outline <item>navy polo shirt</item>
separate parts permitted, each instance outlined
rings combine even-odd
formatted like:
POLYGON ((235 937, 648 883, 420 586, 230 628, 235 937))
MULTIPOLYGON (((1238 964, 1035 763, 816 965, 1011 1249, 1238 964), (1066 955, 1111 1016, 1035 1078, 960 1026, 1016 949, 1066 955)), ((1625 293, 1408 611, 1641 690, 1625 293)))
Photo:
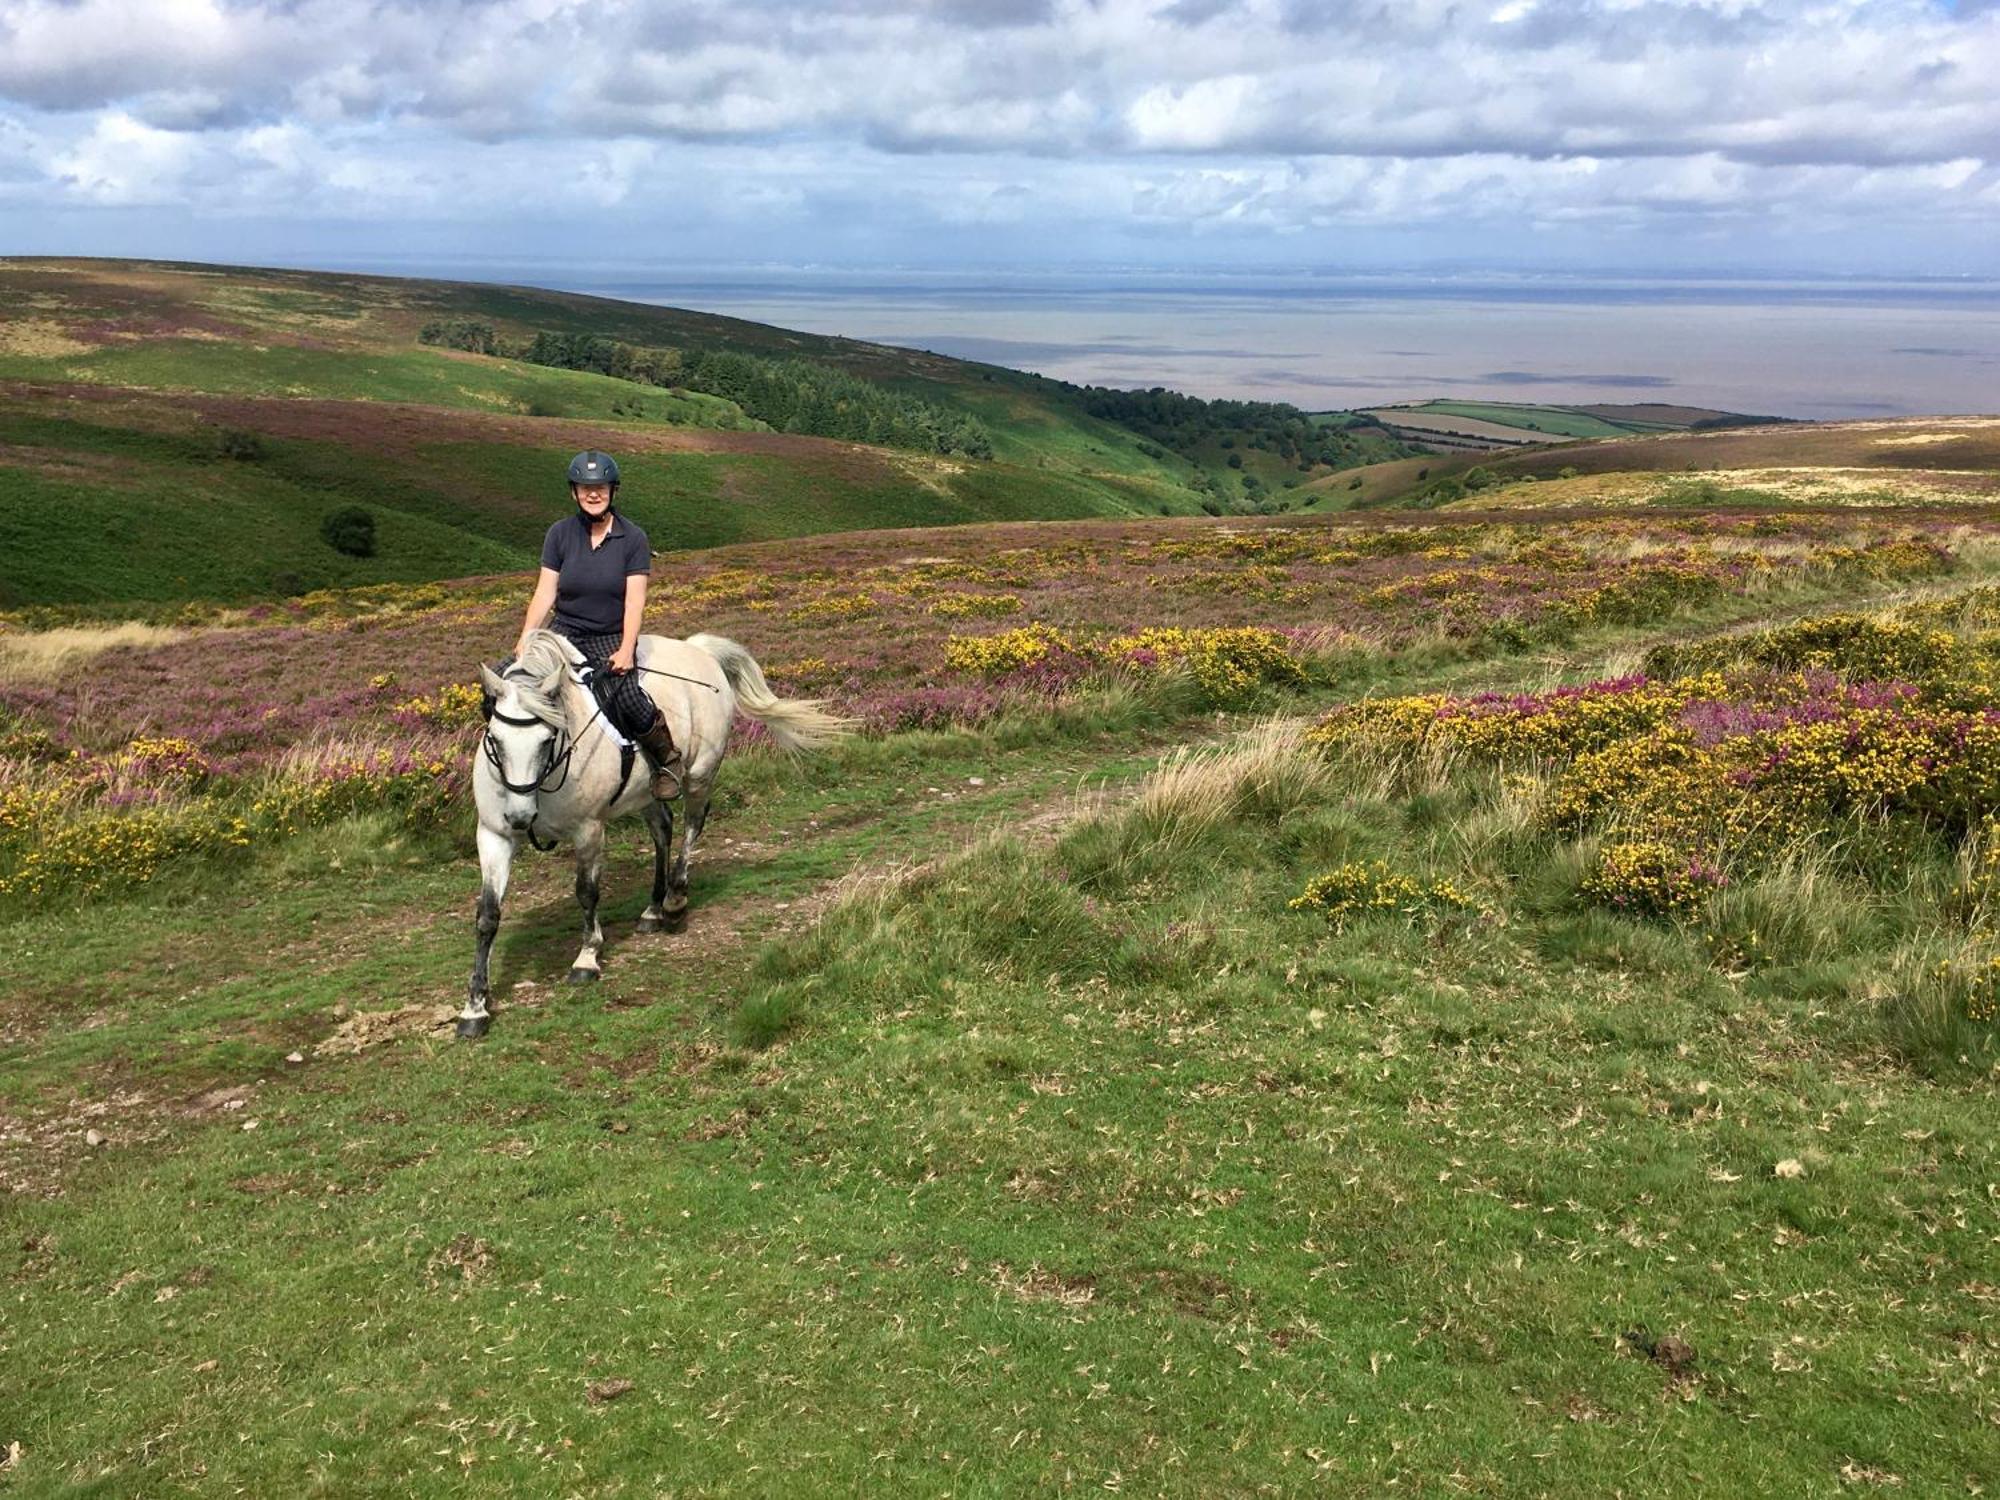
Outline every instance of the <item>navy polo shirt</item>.
POLYGON ((567 516, 547 529, 540 565, 557 571, 559 577, 553 626, 557 629, 587 634, 617 634, 622 630, 626 577, 650 574, 651 547, 643 529, 615 512, 610 529, 599 546, 591 547, 588 525, 578 513, 567 516))

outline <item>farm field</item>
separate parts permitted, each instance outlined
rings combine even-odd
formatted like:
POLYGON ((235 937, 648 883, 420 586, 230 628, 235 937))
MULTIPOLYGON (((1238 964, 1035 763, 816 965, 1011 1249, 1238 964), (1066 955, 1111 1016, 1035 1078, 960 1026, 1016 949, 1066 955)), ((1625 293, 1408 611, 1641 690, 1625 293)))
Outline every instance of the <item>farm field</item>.
POLYGON ((1492 401, 1433 400, 1401 406, 1372 409, 1365 413, 1391 430, 1437 448, 1482 450, 1581 439, 1607 439, 1688 429, 1704 423, 1720 427, 1763 424, 1771 420, 1710 409, 1658 403, 1605 404, 1571 407, 1492 401))
POLYGON ((1363 413, 1395 431, 1417 441, 1433 442, 1440 446, 1460 446, 1494 448, 1559 441, 1557 434, 1536 432, 1516 424, 1425 407, 1421 408, 1374 408, 1363 413))
POLYGON ((975 525, 736 545, 662 562, 651 625, 749 643, 780 691, 829 697, 863 732, 795 765, 748 738, 726 766, 685 933, 642 937, 643 834, 613 840, 603 983, 563 986, 575 925, 564 858, 524 859, 495 954, 499 1019, 477 1047, 447 1040, 472 949, 464 782, 477 729, 471 666, 512 639, 523 576, 386 582, 112 628, 81 609, 0 632, 0 1165, 11 1224, 0 1249, 0 1449, 20 1493, 795 1493, 802 1484, 870 1492, 1847 1494, 1974 1493, 1995 1483, 2000 1264, 1995 1185, 2000 518, 1989 505, 1626 504, 1575 497, 1489 512, 975 525))

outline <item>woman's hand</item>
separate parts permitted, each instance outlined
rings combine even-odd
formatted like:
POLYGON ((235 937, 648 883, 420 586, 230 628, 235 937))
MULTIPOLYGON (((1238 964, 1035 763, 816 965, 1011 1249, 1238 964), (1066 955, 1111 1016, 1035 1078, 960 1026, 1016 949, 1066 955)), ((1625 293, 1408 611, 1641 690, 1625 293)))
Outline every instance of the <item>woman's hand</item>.
POLYGON ((619 647, 607 660, 607 669, 615 675, 623 675, 633 670, 635 666, 635 649, 633 645, 627 644, 619 647))

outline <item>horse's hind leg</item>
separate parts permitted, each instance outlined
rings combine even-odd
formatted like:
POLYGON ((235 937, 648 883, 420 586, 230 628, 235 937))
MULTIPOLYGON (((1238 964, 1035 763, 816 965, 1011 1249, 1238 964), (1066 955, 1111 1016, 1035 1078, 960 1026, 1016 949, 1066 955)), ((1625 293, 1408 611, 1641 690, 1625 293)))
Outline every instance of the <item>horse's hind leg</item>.
POLYGON ((666 913, 671 920, 684 920, 688 902, 689 864, 707 817, 712 782, 704 782, 698 785, 692 783, 686 788, 685 801, 686 823, 682 844, 669 881, 666 913))
POLYGON ((668 927, 672 921, 663 906, 668 890, 668 862, 673 836, 673 814, 670 804, 654 801, 646 808, 645 815, 654 846, 654 878, 650 903, 637 922, 641 931, 659 931, 668 927))
POLYGON ((481 868, 481 887, 477 905, 475 958, 465 1006, 457 1020, 456 1035, 464 1040, 482 1038, 490 1024, 489 960, 491 948, 500 924, 501 906, 506 891, 515 845, 507 835, 480 826, 476 836, 481 868))
POLYGON ((583 945, 569 973, 570 981, 576 983, 593 981, 601 977, 598 955, 603 943, 603 933, 597 917, 600 883, 603 863, 604 825, 600 822, 586 825, 575 836, 576 864, 575 895, 582 913, 583 945))

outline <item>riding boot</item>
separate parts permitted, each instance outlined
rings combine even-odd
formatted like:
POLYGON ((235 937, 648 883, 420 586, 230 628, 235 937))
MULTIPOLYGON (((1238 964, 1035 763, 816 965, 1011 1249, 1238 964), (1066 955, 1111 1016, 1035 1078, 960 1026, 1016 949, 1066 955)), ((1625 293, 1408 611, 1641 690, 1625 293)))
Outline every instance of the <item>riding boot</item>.
POLYGON ((676 800, 681 794, 686 769, 683 754, 675 745, 664 714, 656 714, 654 724, 635 741, 644 753, 653 773, 652 792, 656 800, 666 802, 676 800))

